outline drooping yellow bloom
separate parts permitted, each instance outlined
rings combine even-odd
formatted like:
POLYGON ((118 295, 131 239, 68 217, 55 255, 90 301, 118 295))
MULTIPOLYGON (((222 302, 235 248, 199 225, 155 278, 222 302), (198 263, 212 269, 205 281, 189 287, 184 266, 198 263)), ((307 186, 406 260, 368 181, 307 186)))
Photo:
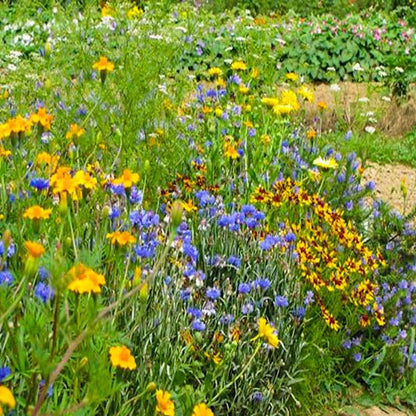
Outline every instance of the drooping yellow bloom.
POLYGON ((66 134, 66 138, 68 139, 79 138, 85 133, 85 129, 83 127, 79 127, 78 124, 74 123, 75 124, 71 124, 69 130, 66 134))
POLYGON ((95 69, 99 70, 100 72, 103 71, 110 72, 114 70, 114 64, 109 61, 108 62, 108 58, 104 56, 100 56, 100 57, 99 61, 95 62, 92 67, 95 69))
POLYGON ((23 218, 27 218, 31 220, 49 219, 47 218, 49 218, 52 211, 51 209, 45 209, 38 205, 33 206, 26 209, 23 215, 23 218))
POLYGON ((68 286, 68 289, 75 292, 80 294, 85 293, 101 293, 101 285, 104 285, 106 282, 104 276, 95 272, 90 268, 81 263, 79 263, 70 269, 68 273, 71 279, 71 281, 68 286))
POLYGON ((125 189, 126 188, 131 188, 132 185, 136 184, 139 180, 139 174, 135 173, 128 169, 125 169, 120 177, 117 178, 112 181, 113 185, 123 185, 125 189))
POLYGON ((127 231, 116 231, 112 233, 107 233, 106 238, 111 240, 112 245, 113 244, 119 244, 120 246, 124 246, 128 244, 132 244, 136 242, 137 241, 136 237, 131 234, 127 231))
POLYGON ((205 403, 201 403, 194 406, 192 416, 214 416, 214 414, 212 411, 205 403))
POLYGON ((259 330, 258 335, 252 339, 255 340, 259 338, 263 338, 270 346, 274 348, 278 346, 280 341, 275 333, 275 328, 270 325, 265 318, 259 318, 258 322, 259 330))
POLYGON ((45 253, 45 249, 43 245, 39 243, 30 241, 26 241, 25 244, 25 246, 28 252, 31 257, 36 258, 40 257, 45 253))
POLYGON ((118 346, 116 347, 111 347, 109 350, 111 364, 115 367, 120 367, 118 368, 133 370, 137 367, 134 356, 133 356, 128 348, 124 346, 118 346))
POLYGON ((0 386, 0 416, 4 415, 3 414, 2 406, 4 405, 11 409, 14 409, 16 405, 16 401, 10 389, 5 386, 0 386))
POLYGON ((157 390, 156 393, 156 397, 157 403, 156 408, 156 412, 160 413, 165 416, 174 416, 175 412, 175 406, 172 400, 171 399, 171 395, 169 392, 161 390, 157 390))
POLYGON ((338 167, 338 164, 334 158, 325 159, 321 157, 317 157, 313 162, 313 164, 323 169, 334 169, 338 167))
POLYGON ((242 61, 234 61, 231 65, 231 69, 233 70, 242 71, 247 69, 247 65, 242 61))

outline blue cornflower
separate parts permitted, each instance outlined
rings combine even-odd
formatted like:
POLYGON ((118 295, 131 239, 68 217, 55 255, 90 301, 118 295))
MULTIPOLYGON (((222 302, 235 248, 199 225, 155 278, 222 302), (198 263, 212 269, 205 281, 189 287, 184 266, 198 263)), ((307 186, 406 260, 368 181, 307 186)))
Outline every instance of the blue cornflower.
POLYGON ((11 375, 11 371, 9 367, 5 366, 1 367, 0 368, 0 382, 4 381, 3 380, 11 375))
POLYGON ((234 321, 234 319, 233 315, 229 314, 225 314, 227 315, 223 315, 220 319, 220 323, 224 325, 228 325, 234 321))
POLYGON ((142 191, 137 189, 137 187, 133 186, 132 186, 130 190, 129 202, 132 204, 141 204, 143 199, 143 193, 142 191))
POLYGON ((289 306, 288 300, 287 298, 283 296, 277 295, 275 298, 275 304, 277 307, 281 307, 285 308, 289 306))
POLYGON ((254 307, 252 303, 247 303, 242 306, 242 310, 241 310, 243 314, 249 314, 253 312, 254 308, 254 307))
POLYGON ((0 272, 0 285, 4 285, 3 284, 8 286, 12 284, 14 279, 13 280, 13 276, 10 271, 5 270, 0 272))
POLYGON ((353 357, 356 362, 360 362, 362 357, 361 353, 355 353, 353 357))
POLYGON ((38 190, 45 190, 49 188, 49 181, 48 179, 38 178, 32 178, 29 183, 29 186, 36 188, 38 190))
POLYGON ((241 259, 238 257, 234 256, 230 256, 227 261, 228 263, 229 264, 235 266, 237 268, 239 268, 241 264, 241 259))
POLYGON ((206 325, 201 321, 199 319, 195 319, 192 323, 192 324, 191 328, 196 331, 204 331, 206 329, 206 325))
POLYGON ((287 233, 284 238, 285 238, 285 241, 289 243, 294 242, 296 239, 296 235, 291 231, 287 233))
POLYGON ((188 288, 184 289, 180 291, 180 296, 182 300, 186 301, 190 299, 191 294, 191 290, 188 288))
POLYGON ((208 287, 206 291, 206 295, 208 299, 214 300, 218 299, 221 295, 221 290, 215 287, 208 287))
POLYGON ((249 283, 240 283, 238 287, 238 292, 241 294, 246 294, 250 292, 251 290, 251 284, 249 283))
POLYGON ((310 304, 314 303, 314 293, 311 291, 307 291, 304 300, 304 305, 307 306, 310 304))
POLYGON ((53 299, 55 294, 54 290, 49 285, 42 282, 40 282, 35 286, 34 290, 35 296, 43 302, 45 303, 53 299))
POLYGON ((197 319, 201 318, 202 316, 202 311, 200 309, 193 307, 189 307, 187 310, 187 314, 188 314, 197 319))
POLYGON ((263 399, 263 394, 260 392, 254 392, 251 397, 252 400, 256 402, 261 402, 263 399))
POLYGON ((267 290, 271 285, 271 283, 269 279, 257 279, 253 282, 253 286, 262 290, 267 290))

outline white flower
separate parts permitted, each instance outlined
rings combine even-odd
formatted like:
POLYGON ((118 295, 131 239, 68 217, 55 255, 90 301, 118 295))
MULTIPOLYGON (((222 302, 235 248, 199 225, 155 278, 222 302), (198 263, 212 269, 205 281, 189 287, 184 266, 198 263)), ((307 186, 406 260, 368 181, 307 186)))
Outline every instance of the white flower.
POLYGON ((400 73, 403 73, 404 71, 404 69, 400 67, 395 67, 395 70, 400 73))
POLYGON ((331 91, 335 92, 339 92, 341 89, 339 85, 337 84, 331 84, 330 89, 331 91))
POLYGON ((187 33, 187 29, 186 28, 181 26, 177 26, 176 29, 184 33, 187 33))
POLYGON ((370 101, 368 97, 362 97, 358 99, 358 103, 359 102, 365 103, 370 101))
POLYGON ((353 71, 355 72, 359 72, 364 71, 364 70, 359 63, 356 63, 352 68, 353 71))
POLYGON ((333 67, 328 67, 327 70, 329 72, 334 72, 337 70, 333 67))
POLYGON ((11 71, 15 71, 17 70, 17 66, 13 64, 9 64, 7 67, 8 70, 11 71))
POLYGON ((391 98, 388 96, 385 96, 381 97, 381 101, 382 100, 386 102, 391 102, 391 98))
POLYGON ((372 134, 377 130, 372 126, 366 126, 365 129, 366 132, 370 134, 372 134))

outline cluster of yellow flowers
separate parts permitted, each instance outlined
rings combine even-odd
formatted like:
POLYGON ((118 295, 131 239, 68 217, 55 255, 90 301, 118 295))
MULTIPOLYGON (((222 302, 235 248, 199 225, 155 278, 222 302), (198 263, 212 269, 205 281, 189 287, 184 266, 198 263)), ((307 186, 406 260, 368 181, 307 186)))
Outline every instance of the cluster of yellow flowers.
POLYGON ((53 119, 53 115, 49 114, 46 109, 42 107, 38 109, 36 113, 31 114, 28 118, 24 118, 19 115, 13 118, 11 118, 3 124, 0 124, 0 140, 2 140, 10 137, 14 137, 21 136, 29 132, 34 125, 38 125, 45 131, 50 130, 53 119))
MULTIPOLYGON (((295 250, 298 256, 297 266, 301 273, 302 277, 314 287, 325 322, 333 329, 338 329, 339 325, 333 316, 327 310, 318 294, 324 289, 329 292, 339 291, 345 301, 365 307, 374 301, 376 285, 369 280, 372 273, 381 265, 386 265, 379 251, 375 254, 365 245, 362 238, 353 228, 351 223, 347 223, 343 217, 343 212, 338 209, 334 209, 318 195, 311 195, 302 188, 302 184, 290 179, 277 181, 269 192, 260 186, 252 196, 251 202, 266 204, 272 207, 278 208, 284 205, 286 210, 290 210, 289 204, 304 208, 309 208, 313 214, 310 218, 302 219, 299 224, 286 222, 286 228, 292 231, 296 236, 295 250)), ((382 308, 374 303, 375 319, 379 325, 384 325, 384 318, 382 308)), ((287 250, 284 244, 280 249, 287 250)))

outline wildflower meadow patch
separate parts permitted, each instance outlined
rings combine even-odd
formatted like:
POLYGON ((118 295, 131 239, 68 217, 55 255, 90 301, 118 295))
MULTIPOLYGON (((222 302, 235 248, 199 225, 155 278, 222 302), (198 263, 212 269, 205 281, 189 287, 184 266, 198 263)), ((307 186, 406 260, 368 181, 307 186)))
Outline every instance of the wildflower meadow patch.
MULTIPOLYGON (((329 414, 341 411, 353 387, 362 389, 361 400, 414 408, 416 388, 416 207, 407 204, 408 182, 402 181, 403 210, 398 212, 376 196, 377 183, 363 180, 368 158, 351 146, 351 137, 385 139, 377 124, 378 111, 363 111, 369 97, 361 97, 347 112, 339 95, 341 82, 368 86, 370 98, 375 94, 403 106, 412 104, 416 39, 413 2, 389 14, 371 9, 341 17, 330 15, 306 17, 295 14, 256 16, 241 8, 215 13, 207 6, 195 7, 190 2, 59 2, 48 5, 21 0, 0 5, 0 182, 0 415, 121 415, 150 414, 176 416, 329 414), (317 81, 330 84, 331 103, 316 98, 317 81), (336 120, 329 129, 327 118, 336 120)), ((405 138, 414 142, 416 129, 405 138)))

